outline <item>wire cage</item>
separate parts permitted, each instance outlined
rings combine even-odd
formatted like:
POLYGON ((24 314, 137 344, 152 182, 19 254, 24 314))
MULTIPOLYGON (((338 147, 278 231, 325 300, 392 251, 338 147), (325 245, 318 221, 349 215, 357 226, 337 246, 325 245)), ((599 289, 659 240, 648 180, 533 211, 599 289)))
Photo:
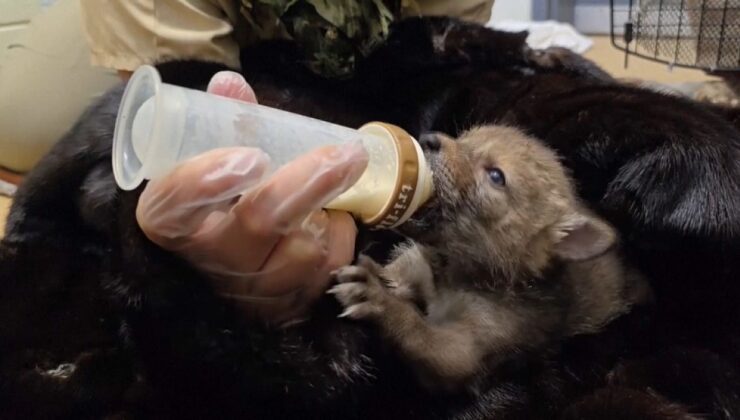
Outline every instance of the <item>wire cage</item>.
POLYGON ((625 66, 627 66, 628 56, 632 55, 675 66, 702 69, 710 72, 721 71, 740 71, 740 0, 610 0, 611 24, 611 38, 613 46, 625 52, 625 66))

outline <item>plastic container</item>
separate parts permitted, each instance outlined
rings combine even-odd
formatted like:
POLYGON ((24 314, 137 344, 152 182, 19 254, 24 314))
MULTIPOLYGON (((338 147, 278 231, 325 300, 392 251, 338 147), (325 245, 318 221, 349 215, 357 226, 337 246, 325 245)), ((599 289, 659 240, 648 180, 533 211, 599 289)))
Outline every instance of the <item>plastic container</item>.
POLYGON ((179 162, 209 150, 221 147, 243 146, 260 148, 271 158, 271 171, 317 147, 356 141, 361 143, 370 156, 367 168, 355 184, 325 207, 351 212, 364 224, 378 228, 392 228, 406 221, 432 194, 432 175, 419 145, 408 133, 396 126, 380 122, 372 122, 355 129, 256 104, 242 102, 200 91, 163 83, 154 67, 146 65, 135 70, 124 92, 116 123, 113 144, 113 169, 117 185, 124 190, 134 190, 144 181, 166 174, 179 162))

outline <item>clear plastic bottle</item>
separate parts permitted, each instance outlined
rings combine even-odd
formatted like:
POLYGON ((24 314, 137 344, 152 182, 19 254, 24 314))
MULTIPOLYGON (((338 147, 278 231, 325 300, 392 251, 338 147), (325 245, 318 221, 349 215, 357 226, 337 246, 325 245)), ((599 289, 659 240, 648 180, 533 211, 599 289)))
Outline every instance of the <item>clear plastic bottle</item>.
POLYGON ((221 147, 241 146, 258 147, 270 157, 273 170, 311 150, 322 146, 359 141, 368 152, 369 160, 366 170, 355 184, 325 207, 351 212, 364 224, 378 228, 392 228, 406 221, 432 194, 432 175, 418 143, 401 128, 383 122, 371 122, 358 129, 354 129, 261 105, 238 101, 200 91, 163 83, 155 68, 145 65, 135 71, 125 90, 116 123, 113 146, 113 169, 117 184, 124 190, 133 190, 144 181, 165 174, 179 162, 209 150, 221 147))

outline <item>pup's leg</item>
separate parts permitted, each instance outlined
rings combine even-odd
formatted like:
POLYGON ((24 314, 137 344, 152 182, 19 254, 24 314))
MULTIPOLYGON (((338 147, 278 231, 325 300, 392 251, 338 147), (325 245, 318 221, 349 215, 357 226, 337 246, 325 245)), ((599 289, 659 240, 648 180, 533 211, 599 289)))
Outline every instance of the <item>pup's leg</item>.
POLYGON ((454 391, 470 384, 489 367, 521 351, 541 345, 549 339, 552 331, 556 330, 559 317, 556 309, 541 300, 535 303, 508 298, 498 299, 460 292, 438 297, 431 303, 429 315, 425 316, 413 303, 393 295, 384 285, 380 275, 384 269, 370 259, 361 259, 358 265, 345 267, 336 271, 333 275, 338 283, 328 292, 335 295, 345 309, 341 316, 359 320, 368 320, 378 326, 382 335, 394 345, 403 357, 411 363, 422 383, 432 389, 447 391, 454 391))
POLYGON ((486 349, 478 340, 478 335, 471 324, 471 316, 465 316, 459 322, 455 321, 441 325, 430 325, 416 306, 410 301, 398 297, 385 287, 379 274, 385 269, 366 258, 360 260, 358 265, 345 267, 336 271, 334 275, 338 283, 328 292, 335 295, 345 309, 341 316, 359 320, 363 319, 373 322, 379 327, 381 332, 400 352, 403 357, 411 362, 422 383, 432 388, 446 390, 453 390, 464 385, 479 372, 486 349))
POLYGON ((420 246, 412 242, 407 242, 397 247, 393 254, 393 261, 379 270, 380 277, 385 280, 390 292, 394 295, 402 299, 414 302, 423 309, 434 296, 435 292, 433 271, 420 246))

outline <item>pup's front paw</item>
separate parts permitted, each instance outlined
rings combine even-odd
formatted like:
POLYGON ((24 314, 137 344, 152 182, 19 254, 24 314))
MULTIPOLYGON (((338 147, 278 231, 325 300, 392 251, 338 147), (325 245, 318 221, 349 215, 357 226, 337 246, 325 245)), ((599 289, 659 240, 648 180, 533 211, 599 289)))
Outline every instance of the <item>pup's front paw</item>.
POLYGON ((337 284, 327 291, 328 294, 334 294, 345 310, 338 316, 354 319, 368 319, 382 315, 389 295, 379 275, 380 266, 369 258, 361 256, 358 261, 358 265, 346 266, 334 271, 332 277, 337 284))

